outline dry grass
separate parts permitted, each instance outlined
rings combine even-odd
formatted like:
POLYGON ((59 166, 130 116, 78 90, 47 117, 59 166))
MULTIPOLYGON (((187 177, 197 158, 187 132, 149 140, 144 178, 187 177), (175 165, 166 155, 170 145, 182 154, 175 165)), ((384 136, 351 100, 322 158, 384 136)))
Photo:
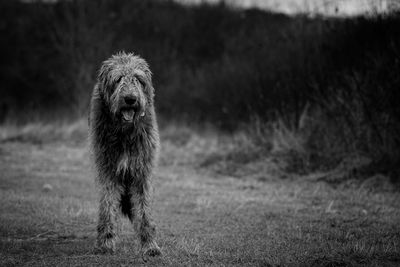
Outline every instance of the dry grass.
MULTIPOLYGON (((151 261, 146 265, 191 266, 230 266, 397 266, 400 261, 400 216, 400 194, 392 190, 370 190, 375 186, 373 181, 361 187, 357 184, 343 183, 334 188, 323 182, 318 182, 313 179, 282 179, 276 176, 274 162, 260 159, 239 164, 241 159, 230 159, 229 153, 235 154, 236 144, 246 144, 245 138, 237 136, 233 144, 227 136, 217 136, 211 129, 203 135, 193 130, 175 125, 161 130, 164 140, 160 166, 154 181, 155 198, 152 203, 154 216, 159 228, 158 240, 163 252, 163 257, 151 261), (228 173, 210 171, 216 163, 223 165, 227 161, 237 165, 234 173, 241 173, 243 179, 237 179, 228 173), (212 159, 215 163, 199 166, 218 152, 222 157, 212 159), (264 162, 265 166, 255 176, 258 162, 264 162), (221 148, 227 148, 227 156, 223 158, 221 148), (245 172, 253 165, 253 172, 245 172)), ((94 185, 87 152, 83 140, 79 144, 63 141, 39 143, 5 138, 0 145, 0 200, 0 265, 55 266, 142 265, 133 231, 127 221, 123 219, 122 236, 117 254, 110 256, 97 255, 93 253, 97 205, 94 185)))
MULTIPOLYGON (((196 169, 207 170, 211 171, 215 174, 227 175, 240 178, 254 177, 260 180, 268 180, 270 175, 277 178, 297 177, 299 175, 309 175, 317 180, 323 180, 333 183, 340 183, 351 179, 363 182, 371 178, 381 177, 384 184, 389 176, 395 187, 399 185, 396 173, 397 168, 396 158, 379 157, 351 149, 346 151, 345 144, 341 143, 335 133, 315 111, 312 117, 306 107, 300 116, 297 124, 288 123, 289 120, 280 119, 271 123, 265 123, 255 117, 251 123, 243 125, 242 129, 232 134, 222 133, 210 125, 193 125, 189 127, 185 124, 176 122, 162 125, 161 130, 163 152, 160 163, 166 166, 185 166, 189 165, 196 169)), ((17 142, 36 144, 56 143, 71 144, 85 144, 87 137, 87 123, 85 119, 81 119, 74 122, 40 123, 32 123, 24 125, 18 125, 7 123, 0 126, 0 143, 17 142)))
POLYGON ((19 125, 8 122, 0 126, 0 142, 22 142, 35 143, 37 144, 58 141, 71 142, 81 142, 87 138, 87 120, 81 119, 74 122, 56 122, 48 123, 34 122, 23 125, 19 125))

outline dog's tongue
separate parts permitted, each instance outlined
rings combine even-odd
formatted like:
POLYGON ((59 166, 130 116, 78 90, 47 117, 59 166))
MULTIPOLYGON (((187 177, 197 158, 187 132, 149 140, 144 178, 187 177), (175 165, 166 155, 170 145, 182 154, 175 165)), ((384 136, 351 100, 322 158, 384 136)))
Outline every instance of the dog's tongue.
POLYGON ((132 109, 128 110, 126 110, 122 111, 122 114, 125 121, 132 121, 135 114, 135 111, 132 109))

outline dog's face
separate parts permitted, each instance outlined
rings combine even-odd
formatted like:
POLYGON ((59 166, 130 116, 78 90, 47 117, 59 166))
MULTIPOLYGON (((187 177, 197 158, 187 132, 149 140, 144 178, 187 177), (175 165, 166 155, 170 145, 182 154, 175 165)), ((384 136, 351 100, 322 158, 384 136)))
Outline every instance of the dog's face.
POLYGON ((139 120, 143 117, 145 117, 149 107, 153 104, 154 89, 153 89, 150 70, 145 60, 132 54, 118 53, 118 54, 103 62, 98 78, 100 95, 102 96, 110 109, 111 114, 113 114, 114 119, 124 124, 129 124, 139 120))

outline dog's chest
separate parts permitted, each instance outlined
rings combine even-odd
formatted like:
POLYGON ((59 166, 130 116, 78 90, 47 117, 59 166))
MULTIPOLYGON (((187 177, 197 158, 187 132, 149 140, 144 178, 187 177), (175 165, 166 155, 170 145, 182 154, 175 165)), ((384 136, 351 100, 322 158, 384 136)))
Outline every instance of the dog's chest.
POLYGON ((132 138, 127 139, 127 137, 119 139, 122 141, 118 147, 114 151, 115 164, 114 167, 115 174, 118 178, 119 176, 118 180, 127 182, 127 179, 131 180, 134 179, 141 179, 145 172, 148 165, 149 158, 151 151, 151 146, 149 146, 147 136, 140 134, 136 133, 132 138))
POLYGON ((127 175, 132 176, 135 174, 136 170, 139 166, 138 161, 140 161, 138 153, 134 153, 130 151, 124 151, 119 158, 117 162, 116 171, 116 175, 120 176, 120 175, 125 177, 127 175))
POLYGON ((132 161, 130 157, 129 153, 124 152, 119 159, 117 163, 116 174, 119 175, 123 174, 122 175, 126 174, 126 173, 131 171, 131 161, 132 161))

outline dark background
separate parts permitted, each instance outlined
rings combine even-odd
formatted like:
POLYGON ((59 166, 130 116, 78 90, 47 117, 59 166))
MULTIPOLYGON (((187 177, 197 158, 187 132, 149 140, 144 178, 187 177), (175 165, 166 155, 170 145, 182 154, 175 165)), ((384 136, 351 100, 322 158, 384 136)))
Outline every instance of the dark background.
POLYGON ((1 0, 0 5, 1 15, 0 26, 1 45, 0 80, 0 121, 24 124, 33 121, 75 120, 87 114, 89 99, 100 63, 118 50, 133 51, 146 59, 152 68, 156 90, 156 104, 161 123, 177 121, 193 124, 208 123, 223 131, 234 132, 240 128, 245 128, 249 136, 267 150, 272 147, 270 135, 290 132, 304 140, 301 151, 297 151, 306 162, 307 168, 321 168, 337 164, 349 153, 367 155, 386 174, 396 177, 399 160, 400 78, 400 17, 398 13, 385 16, 350 18, 332 18, 282 15, 254 9, 243 10, 230 8, 224 4, 185 6, 169 1, 108 0, 60 1, 53 3, 23 3, 12 0, 1 0))

